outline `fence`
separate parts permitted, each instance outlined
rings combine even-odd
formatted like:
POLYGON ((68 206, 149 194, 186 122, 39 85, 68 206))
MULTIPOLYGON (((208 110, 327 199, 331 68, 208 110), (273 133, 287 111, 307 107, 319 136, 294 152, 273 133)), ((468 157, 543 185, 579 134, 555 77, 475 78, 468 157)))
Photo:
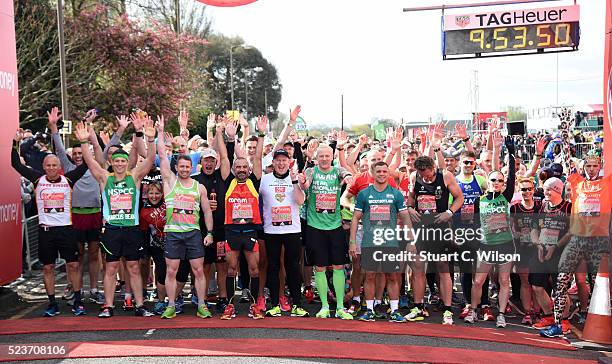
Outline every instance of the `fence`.
MULTIPOLYGON (((517 147, 517 155, 524 161, 531 161, 536 152, 535 148, 535 144, 519 144, 517 147)), ((579 159, 584 158, 589 151, 594 148, 593 143, 577 143, 572 146, 573 151, 573 156, 579 159)))

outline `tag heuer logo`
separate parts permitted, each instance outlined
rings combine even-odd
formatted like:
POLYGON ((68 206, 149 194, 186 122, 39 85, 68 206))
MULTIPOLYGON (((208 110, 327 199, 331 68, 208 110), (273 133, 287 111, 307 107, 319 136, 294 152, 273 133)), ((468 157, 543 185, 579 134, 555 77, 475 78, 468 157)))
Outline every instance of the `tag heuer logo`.
POLYGON ((463 28, 469 24, 470 22, 470 16, 468 15, 460 15, 462 16, 457 16, 455 17, 455 21, 456 25, 463 28))

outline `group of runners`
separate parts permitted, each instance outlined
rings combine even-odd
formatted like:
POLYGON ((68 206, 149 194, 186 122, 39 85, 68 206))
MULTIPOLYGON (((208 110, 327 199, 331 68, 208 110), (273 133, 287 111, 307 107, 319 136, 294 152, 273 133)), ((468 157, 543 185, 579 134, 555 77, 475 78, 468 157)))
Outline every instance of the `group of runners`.
POLYGON ((403 128, 387 129, 387 140, 373 140, 364 135, 354 138, 339 130, 321 138, 301 139, 294 129, 301 108, 297 105, 276 141, 270 138, 266 117, 256 118, 254 136, 247 121, 209 115, 206 138, 189 137, 187 112, 179 113, 180 136, 173 137, 166 131, 164 116, 154 120, 142 111, 116 118, 119 126, 109 144, 102 147, 92 125, 96 115, 93 109, 75 128, 77 143, 67 152, 58 133, 59 109, 53 108, 47 116, 55 154, 46 155, 41 172, 25 165, 17 152, 24 131, 18 130, 11 158, 13 168, 34 184, 39 220, 39 251, 49 303, 44 316, 59 315, 55 292, 54 264, 58 256, 66 261, 73 314, 86 315, 82 288, 85 248, 89 262, 90 300, 101 305, 99 318, 114 316, 118 272, 126 282, 123 309, 133 309, 136 316, 155 316, 170 320, 183 311, 186 284, 190 282, 197 318, 213 318, 209 287, 216 284, 215 308, 222 320, 237 316, 237 283, 250 302, 247 316, 257 319, 282 316, 284 311, 297 318, 310 315, 302 302, 313 302, 315 289, 321 304, 315 317, 365 321, 386 320, 399 323, 428 320, 432 309, 441 310, 443 325, 453 325, 456 316, 468 323, 494 320, 497 327, 505 327, 510 305, 522 314, 522 323, 540 329, 543 336, 560 337, 569 331, 567 320, 574 312, 568 292, 573 279, 578 284, 581 314, 585 316, 590 292, 586 281, 596 272, 602 256, 609 248, 610 177, 602 177, 602 155, 595 149, 582 161, 543 167, 541 162, 548 140, 541 137, 528 167, 515 154, 515 138, 503 135, 500 123, 492 121, 486 134, 472 137, 461 123, 450 133, 443 124, 433 125, 413 140, 404 137, 403 128), (145 307, 147 278, 155 276, 156 302, 153 308, 145 307), (119 142, 130 123, 134 129, 129 153, 119 142), (455 292, 455 277, 461 278, 462 298, 455 292), (102 292, 97 289, 100 270, 104 271, 102 292), (497 314, 492 313, 491 296, 497 297, 497 314))

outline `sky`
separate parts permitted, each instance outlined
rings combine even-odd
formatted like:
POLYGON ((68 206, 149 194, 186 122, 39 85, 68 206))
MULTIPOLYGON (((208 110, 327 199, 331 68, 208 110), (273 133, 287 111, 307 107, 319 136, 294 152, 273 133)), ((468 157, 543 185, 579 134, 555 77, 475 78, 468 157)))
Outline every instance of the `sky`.
MULTIPOLYGON (((344 95, 344 125, 369 123, 376 118, 411 121, 435 120, 441 116, 447 119, 466 119, 474 109, 473 96, 474 71, 478 71, 479 97, 479 112, 498 111, 509 105, 530 109, 558 105, 580 105, 602 103, 605 1, 599 0, 578 0, 581 9, 581 44, 577 52, 482 59, 443 61, 441 53, 440 11, 412 12, 406 13, 401 10, 407 7, 478 2, 474 0, 259 0, 250 5, 232 8, 207 7, 207 13, 212 18, 214 30, 228 36, 240 36, 249 44, 257 47, 277 69, 284 90, 279 109, 286 113, 296 104, 302 105, 302 115, 308 124, 323 124, 340 127, 341 118, 341 95, 344 95)), ((563 0, 555 2, 497 7, 446 10, 446 14, 469 14, 485 9, 496 11, 517 8, 539 8, 573 4, 573 0, 563 0)))

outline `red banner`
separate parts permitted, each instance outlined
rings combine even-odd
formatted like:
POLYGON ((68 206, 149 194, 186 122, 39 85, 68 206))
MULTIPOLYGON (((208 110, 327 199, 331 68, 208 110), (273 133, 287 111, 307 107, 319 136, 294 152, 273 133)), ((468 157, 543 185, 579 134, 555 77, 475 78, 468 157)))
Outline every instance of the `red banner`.
POLYGON ((2 189, 0 196, 0 252, 0 285, 11 282, 20 276, 22 265, 21 209, 20 178, 10 165, 10 154, 12 146, 12 141, 19 124, 19 115, 16 48, 13 6, 13 1, 0 1, 0 42, 3 46, 0 55, 0 108, 3 114, 0 130, 0 168, 3 172, 0 176, 0 185, 2 189))
POLYGON ((612 76, 612 37, 610 33, 612 30, 612 0, 606 0, 605 40, 604 67, 604 98, 603 102, 604 106, 604 143, 608 143, 608 148, 603 149, 605 164, 605 174, 606 176, 612 173, 612 149, 610 148, 612 137, 612 76))

